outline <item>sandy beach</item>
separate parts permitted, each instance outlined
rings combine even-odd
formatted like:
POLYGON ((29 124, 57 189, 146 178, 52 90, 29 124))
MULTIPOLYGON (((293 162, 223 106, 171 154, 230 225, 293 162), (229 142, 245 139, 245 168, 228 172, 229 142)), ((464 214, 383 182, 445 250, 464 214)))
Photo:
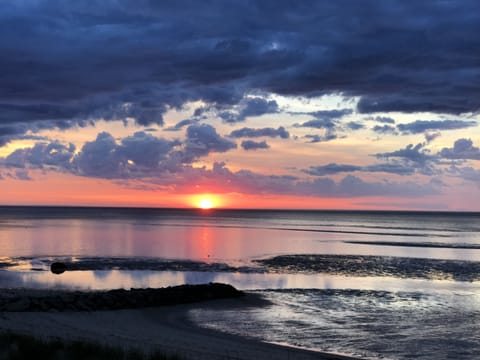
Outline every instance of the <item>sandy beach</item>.
POLYGON ((237 336, 221 333, 194 325, 188 318, 188 310, 205 307, 246 306, 262 306, 261 300, 247 296, 240 299, 216 300, 208 302, 184 305, 149 308, 102 311, 74 312, 0 312, 0 331, 11 331, 46 338, 59 338, 67 340, 88 340, 115 346, 140 348, 147 351, 157 349, 168 353, 177 354, 187 359, 239 359, 266 359, 306 359, 353 359, 342 355, 329 354, 273 344, 265 343, 237 336))

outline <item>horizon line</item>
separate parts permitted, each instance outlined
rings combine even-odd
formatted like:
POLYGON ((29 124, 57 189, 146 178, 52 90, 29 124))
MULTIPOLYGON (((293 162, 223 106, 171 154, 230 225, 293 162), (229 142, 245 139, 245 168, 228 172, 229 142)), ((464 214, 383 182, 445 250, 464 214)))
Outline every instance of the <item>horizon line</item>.
POLYGON ((345 209, 311 208, 241 208, 217 207, 208 209, 204 209, 196 207, 170 207, 136 206, 126 206, 104 205, 82 205, 34 204, 0 204, 0 208, 65 208, 72 209, 76 208, 91 209, 108 209, 155 210, 193 210, 205 213, 220 211, 267 211, 292 212, 296 211, 301 212, 362 212, 366 213, 370 212, 377 213, 387 212, 402 213, 451 213, 480 214, 480 211, 464 210, 433 210, 417 209, 413 210, 399 209, 345 209))

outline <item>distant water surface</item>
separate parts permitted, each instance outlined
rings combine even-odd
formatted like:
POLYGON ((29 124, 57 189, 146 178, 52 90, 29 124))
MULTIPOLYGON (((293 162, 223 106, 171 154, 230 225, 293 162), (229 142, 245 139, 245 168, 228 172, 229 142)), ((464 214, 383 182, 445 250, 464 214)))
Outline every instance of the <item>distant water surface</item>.
POLYGON ((233 210, 208 210, 23 207, 0 207, 0 287, 100 289, 167 286, 186 283, 227 282, 241 289, 260 293, 273 304, 260 308, 193 310, 190 315, 200 325, 274 342, 359 356, 370 359, 477 359, 480 349, 480 213, 468 213, 233 210), (52 261, 66 261, 70 270, 55 276, 48 270, 52 261))
POLYGON ((295 211, 209 210, 82 208, 26 207, 0 207, 0 253, 6 257, 65 256, 135 257, 142 256, 176 259, 190 259, 208 261, 242 261, 284 254, 347 254, 397 256, 467 260, 480 261, 480 213, 353 212, 295 211), (415 248, 401 245, 413 244, 415 248), (395 246, 388 246, 388 242, 392 242, 395 246))

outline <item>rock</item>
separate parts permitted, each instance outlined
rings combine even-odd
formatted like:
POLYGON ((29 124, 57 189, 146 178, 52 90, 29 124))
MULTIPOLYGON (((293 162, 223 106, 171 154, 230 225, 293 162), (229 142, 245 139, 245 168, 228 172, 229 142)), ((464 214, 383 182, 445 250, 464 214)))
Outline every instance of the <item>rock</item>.
POLYGON ((59 262, 55 262, 51 264, 50 269, 52 273, 56 274, 60 274, 64 273, 67 269, 67 267, 65 263, 59 262))
POLYGON ((154 289, 150 288, 144 289, 116 289, 107 291, 77 292, 73 293, 58 291, 54 291, 49 294, 29 295, 21 293, 8 295, 0 292, 0 311, 84 311, 107 310, 162 306, 173 305, 220 299, 242 297, 244 293, 227 284, 211 283, 196 285, 183 285, 154 289))

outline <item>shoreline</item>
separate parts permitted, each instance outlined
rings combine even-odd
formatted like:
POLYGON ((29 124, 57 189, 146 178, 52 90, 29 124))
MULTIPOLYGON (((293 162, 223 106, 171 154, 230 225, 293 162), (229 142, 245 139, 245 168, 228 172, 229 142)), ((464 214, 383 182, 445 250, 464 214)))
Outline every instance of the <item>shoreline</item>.
POLYGON ((67 341, 79 340, 93 342, 123 348, 132 348, 147 351, 159 350, 169 354, 176 354, 186 359, 202 360, 249 359, 268 360, 272 359, 285 360, 297 359, 302 360, 318 359, 323 360, 347 360, 358 359, 352 357, 315 351, 286 345, 274 344, 204 328, 194 323, 189 317, 188 312, 193 309, 256 306, 266 306, 269 302, 258 296, 249 294, 240 298, 225 299, 187 304, 131 309, 92 311, 34 312, 10 312, 4 311, 0 313, 0 331, 5 332, 10 331, 16 333, 34 336, 38 338, 55 338, 67 341))

